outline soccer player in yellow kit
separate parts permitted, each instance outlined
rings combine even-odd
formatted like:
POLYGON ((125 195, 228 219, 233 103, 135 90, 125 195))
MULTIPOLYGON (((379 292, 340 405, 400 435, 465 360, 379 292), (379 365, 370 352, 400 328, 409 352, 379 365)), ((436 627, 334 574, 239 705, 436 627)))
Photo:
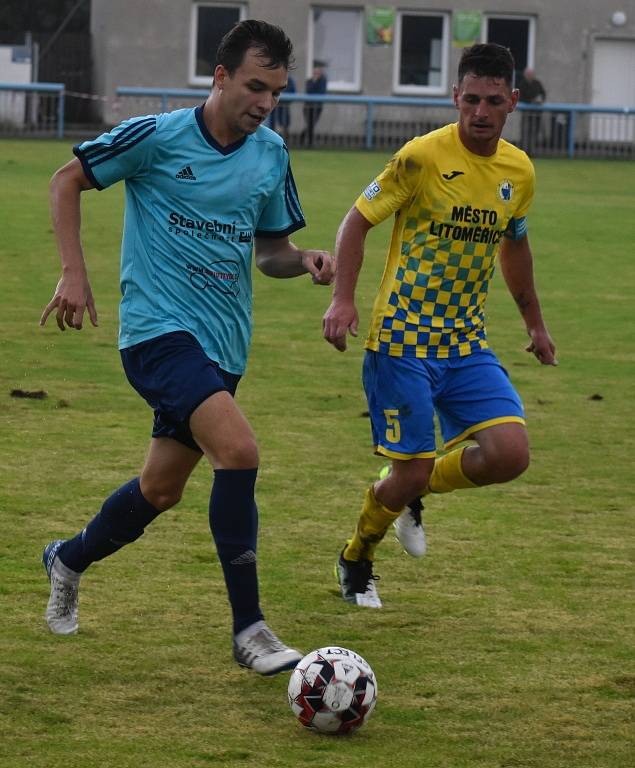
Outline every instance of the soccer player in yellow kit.
POLYGON ((518 93, 513 87, 514 60, 507 48, 494 44, 479 44, 463 50, 453 95, 459 121, 410 141, 400 149, 377 178, 365 189, 341 223, 336 240, 337 273, 332 301, 323 319, 324 337, 340 351, 345 350, 347 332, 357 336, 358 316, 353 295, 362 264, 365 238, 369 229, 393 214, 395 218, 385 269, 374 307, 366 346, 363 379, 369 407, 375 452, 392 460, 390 471, 367 490, 355 532, 340 555, 336 570, 344 600, 359 605, 381 608, 373 573, 374 551, 392 522, 406 551, 418 557, 426 548, 420 518, 421 496, 509 481, 523 473, 529 464, 529 448, 521 400, 487 342, 483 311, 498 252, 504 278, 526 325, 530 341, 528 348, 542 364, 556 365, 555 348, 544 323, 534 283, 526 216, 534 195, 534 169, 526 154, 500 138, 508 115, 516 108, 518 93), (436 411, 447 453, 437 459, 433 419, 436 411), (459 445, 469 439, 476 444, 459 445))

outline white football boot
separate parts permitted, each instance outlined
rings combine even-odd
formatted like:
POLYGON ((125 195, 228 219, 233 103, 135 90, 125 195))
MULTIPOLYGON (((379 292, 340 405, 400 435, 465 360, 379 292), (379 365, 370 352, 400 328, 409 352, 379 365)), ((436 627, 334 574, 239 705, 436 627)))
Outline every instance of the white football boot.
POLYGON ((51 631, 56 634, 65 635, 75 634, 78 630, 78 590, 81 574, 74 571, 63 564, 57 555, 58 551, 64 540, 57 540, 52 542, 45 547, 42 560, 50 582, 50 595, 45 614, 46 621, 51 631))
POLYGON ((426 551, 426 540, 422 517, 423 506, 419 496, 408 504, 393 524, 396 537, 406 552, 413 557, 422 557, 426 551))
POLYGON ((303 656, 296 650, 288 647, 281 642, 264 621, 258 621, 235 635, 233 642, 233 652, 235 660, 240 666, 251 669, 265 676, 273 675, 285 670, 293 669, 303 656))
MULTIPOLYGON (((406 552, 413 557, 422 557, 426 551, 426 538, 422 519, 423 505, 421 501, 421 497, 417 497, 407 505, 393 524, 396 537, 406 552)), ((386 464, 380 471, 379 478, 384 479, 390 474, 391 466, 386 464)))

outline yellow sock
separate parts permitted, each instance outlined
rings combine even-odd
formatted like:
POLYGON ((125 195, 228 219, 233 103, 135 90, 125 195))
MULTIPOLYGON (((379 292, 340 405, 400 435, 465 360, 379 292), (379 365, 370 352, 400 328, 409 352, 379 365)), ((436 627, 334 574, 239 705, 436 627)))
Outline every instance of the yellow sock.
POLYGON ((461 463, 463 451, 465 450, 465 445, 462 448, 456 449, 436 460, 428 484, 426 492, 437 493, 446 493, 458 489, 470 488, 477 487, 477 484, 471 481, 463 472, 461 463))
POLYGON ((393 512, 376 500, 372 485, 366 492, 362 510, 355 533, 344 550, 343 555, 345 559, 356 561, 363 559, 373 560, 376 547, 383 538, 390 524, 399 516, 400 512, 393 512))

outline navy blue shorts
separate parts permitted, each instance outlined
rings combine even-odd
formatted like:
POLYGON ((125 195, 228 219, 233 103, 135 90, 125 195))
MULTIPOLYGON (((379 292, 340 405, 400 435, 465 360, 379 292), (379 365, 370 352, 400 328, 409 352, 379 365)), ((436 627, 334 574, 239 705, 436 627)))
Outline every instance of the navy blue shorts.
POLYGON ((193 411, 212 394, 221 391, 228 391, 233 397, 241 377, 223 370, 207 356, 198 341, 189 332, 179 331, 166 334, 121 350, 120 354, 125 372, 129 382, 154 410, 153 437, 170 437, 192 449, 201 451, 189 428, 189 419, 193 411))

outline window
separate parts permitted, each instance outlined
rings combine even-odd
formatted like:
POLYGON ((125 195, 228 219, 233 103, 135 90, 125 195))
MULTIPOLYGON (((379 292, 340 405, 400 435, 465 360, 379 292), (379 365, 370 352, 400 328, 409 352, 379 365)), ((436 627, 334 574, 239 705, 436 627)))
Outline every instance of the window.
POLYGON ((194 3, 192 6, 191 19, 189 83, 199 85, 211 85, 212 81, 216 52, 221 39, 237 22, 245 18, 245 5, 233 3, 220 4, 194 3))
POLYGON ((409 12, 398 12, 396 21, 394 73, 393 78, 393 89, 395 93, 417 95, 437 95, 446 93, 448 76, 449 14, 440 14, 409 12))
POLYGON ((498 43, 509 48, 514 57, 516 68, 516 82, 518 82, 525 67, 534 67, 535 20, 531 17, 509 16, 488 16, 484 26, 485 38, 484 42, 498 43))
POLYGON ((326 69, 328 91, 356 92, 361 90, 362 30, 362 10, 313 7, 310 18, 307 72, 311 74, 314 60, 324 62, 326 69))

